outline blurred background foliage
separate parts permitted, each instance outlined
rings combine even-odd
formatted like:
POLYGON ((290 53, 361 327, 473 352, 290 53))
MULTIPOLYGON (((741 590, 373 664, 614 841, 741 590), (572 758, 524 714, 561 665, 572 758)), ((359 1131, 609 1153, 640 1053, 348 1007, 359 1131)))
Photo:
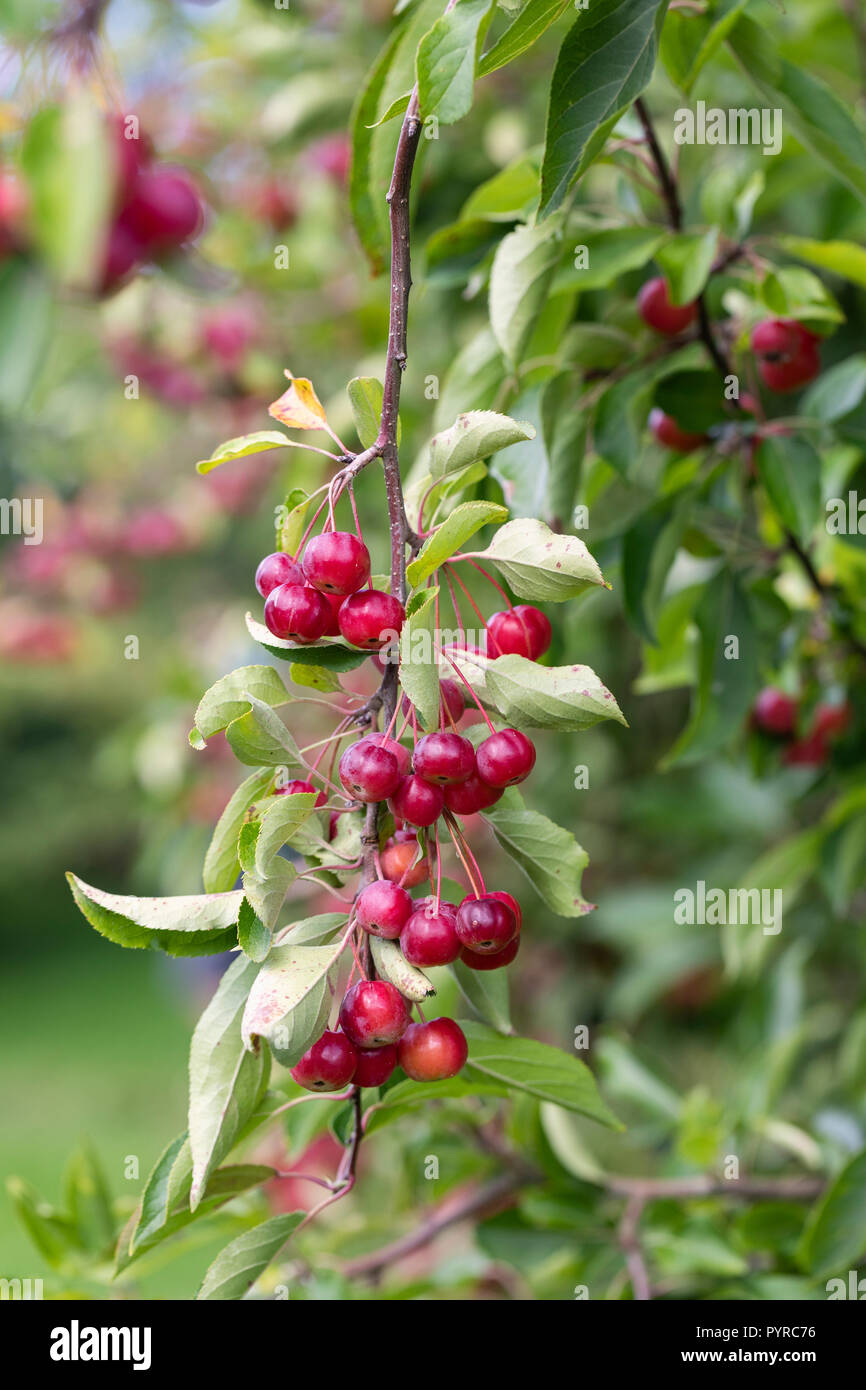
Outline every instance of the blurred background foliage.
MULTIPOLYGON (((73 1160, 64 1198, 59 1175, 79 1135, 91 1144, 118 1208, 54 1259, 54 1286, 105 1297, 110 1225, 130 1209, 162 1146, 184 1124, 186 1039, 220 965, 122 952, 87 931, 67 894, 65 868, 117 892, 195 892, 212 825, 241 775, 230 756, 192 753, 186 739, 198 695, 223 672, 262 658, 243 627, 257 558, 272 548, 274 510, 292 487, 320 483, 322 460, 312 453, 244 458, 202 478, 192 466, 224 438, 264 427, 287 368, 312 379, 336 429, 351 431, 346 380, 380 373, 387 328, 387 282, 372 278, 349 221, 346 187, 352 102, 391 25, 391 0, 185 3, 113 0, 95 63, 57 34, 57 4, 2 0, 4 178, 25 187, 28 205, 0 263, 0 495, 45 498, 45 542, 33 548, 4 535, 0 557, 2 981, 0 985, 0 1165, 70 1211, 100 1187, 85 1151, 73 1160), (205 229, 194 245, 101 295, 99 261, 111 194, 81 124, 88 106, 137 114, 161 161, 192 170, 207 207, 205 229), (50 108, 65 113, 63 158, 40 157, 33 124, 50 108)), ((816 634, 810 597, 793 570, 782 576, 794 623, 768 592, 756 673, 803 686, 807 704, 836 691, 856 704, 852 729, 823 766, 787 766, 738 721, 723 745, 695 761, 664 762, 688 720, 698 641, 688 594, 712 575, 713 541, 696 533, 658 617, 660 646, 641 640, 625 613, 621 564, 630 486, 578 444, 566 474, 573 501, 590 506, 586 539, 613 588, 554 610, 553 661, 585 661, 615 693, 631 725, 542 738, 529 802, 575 832, 591 857, 583 888, 598 910, 576 923, 555 918, 533 899, 512 990, 518 1030, 570 1050, 575 1028, 587 1024, 603 1094, 629 1127, 621 1136, 523 1102, 509 1112, 507 1137, 546 1174, 509 1209, 406 1264, 386 1297, 570 1298, 581 1283, 596 1297, 623 1296, 617 1202, 597 1197, 592 1172, 690 1174, 715 1170, 730 1152, 749 1170, 834 1174, 865 1146, 866 1022, 862 985, 866 813, 821 822, 845 794, 862 806, 863 673, 816 634), (723 888, 763 881, 785 889, 785 923, 779 937, 673 923, 673 892, 700 879, 723 888), (588 789, 574 786, 578 766, 589 768, 588 789)), ((470 118, 426 147, 417 194, 415 275, 402 414, 405 459, 471 400, 465 348, 487 324, 486 283, 499 225, 468 249, 441 239, 477 186, 540 146, 549 76, 568 15, 520 63, 480 82, 470 118)), ((411 1114, 367 1144, 359 1193, 303 1238, 297 1298, 369 1297, 336 1272, 343 1261, 393 1237, 424 1208, 498 1165, 476 1139, 489 1107, 444 1104, 411 1114), (428 1153, 439 1155, 440 1180, 420 1177, 428 1153)), ((747 1206, 711 1199, 650 1204, 645 1243, 661 1289, 673 1297, 823 1297, 797 1258, 804 1211, 783 1201, 747 1206)), ((753 236, 864 240, 865 207, 790 137, 777 158, 750 147, 680 151, 680 177, 690 221, 717 221, 754 194, 753 236)), ((762 1, 749 7, 793 64, 805 64, 862 112, 863 60, 842 7, 791 0, 784 15, 762 1)), ((207 1260, 264 1200, 243 1197, 170 1263, 155 1257, 134 1284, 147 1296, 191 1297, 207 1260)), ((638 339, 633 297, 647 272, 628 268, 566 308, 597 355, 603 324, 614 353, 638 339)), ((611 155, 584 179, 578 205, 585 212, 661 221, 661 211, 611 155)), ((825 349, 825 367, 862 346, 866 313, 863 284, 828 279, 844 320, 825 349)), ((649 99, 664 130, 681 101, 669 77, 689 20, 673 13, 649 99)), ((864 415, 853 411, 848 439, 825 459, 824 496, 862 475, 864 415)), ((694 92, 716 105, 749 103, 744 75, 720 49, 694 92)), ((37 1275, 49 1260, 34 1252, 4 1195, 2 1274, 37 1275)), ((288 1127, 294 1154, 328 1164, 327 1106, 305 1106, 288 1127)), ((863 541, 820 537, 820 557, 863 602, 863 541)), ((386 568, 387 543, 379 480, 365 475, 357 495, 375 566, 386 568)), ((473 839, 501 888, 523 891, 479 823, 473 839)), ((671 465, 645 433, 634 466, 648 479, 671 465)), ((264 1199, 283 1211, 310 1197, 282 1186, 264 1199)), ((304 734, 321 737, 315 717, 301 716, 304 734)), ((548 332, 560 342, 554 299, 548 332)))

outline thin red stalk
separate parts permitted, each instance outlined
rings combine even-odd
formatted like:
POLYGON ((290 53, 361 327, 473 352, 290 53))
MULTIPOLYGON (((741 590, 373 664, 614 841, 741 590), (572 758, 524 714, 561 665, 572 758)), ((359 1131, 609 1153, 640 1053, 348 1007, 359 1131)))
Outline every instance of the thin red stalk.
MULTIPOLYGON (((461 579, 456 570, 452 571, 454 579, 460 587, 476 615, 481 622, 486 632, 488 626, 487 620, 483 616, 467 587, 461 579)), ((446 580, 448 579, 448 575, 446 571, 446 580)))
POLYGON ((278 1171, 275 1176, 277 1180, 292 1179, 301 1180, 313 1183, 329 1190, 333 1190, 332 1184, 332 1180, 322 1178, 318 1176, 298 1171, 289 1170, 291 1171, 278 1171))
POLYGON ((446 823, 450 823, 453 827, 454 831, 458 836, 465 852, 468 856, 477 874, 482 890, 482 894, 487 892, 483 875, 462 828, 449 811, 445 812, 446 823))
POLYGON ((513 606, 506 592, 498 582, 481 566, 472 558, 468 555, 459 558, 466 559, 471 567, 481 574, 497 590, 504 600, 509 609, 513 606))
POLYGON ((304 532, 296 549, 296 556, 300 554, 316 523, 322 511, 328 504, 328 494, 320 504, 304 532))
POLYGON ((460 636, 465 642, 465 630, 461 613, 454 588, 447 566, 442 571, 451 599, 454 610, 460 636))
POLYGON ((434 824, 434 829, 436 852, 436 864, 437 868, 436 879, 435 899, 437 913, 439 910, 441 894, 442 860, 440 843, 439 838, 438 824, 434 824))
POLYGON ((456 836, 451 821, 446 814, 445 821, 456 852, 466 874, 467 878, 476 898, 481 896, 471 870, 465 858, 459 842, 456 836))
POLYGON ((454 662, 447 652, 446 652, 436 644, 436 649, 450 664, 469 691, 473 700, 477 706, 492 733, 496 731, 469 681, 454 662))

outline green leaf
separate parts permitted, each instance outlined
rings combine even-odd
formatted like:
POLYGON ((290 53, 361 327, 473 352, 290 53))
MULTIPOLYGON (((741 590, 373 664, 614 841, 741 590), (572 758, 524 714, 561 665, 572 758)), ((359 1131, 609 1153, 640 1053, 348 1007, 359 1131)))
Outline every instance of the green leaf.
POLYGON ((306 529, 307 517, 311 499, 303 489, 295 488, 290 491, 284 503, 277 511, 276 534, 276 545, 279 550, 294 557, 306 529))
POLYGON ((523 155, 474 189, 461 209, 459 225, 477 220, 496 223, 523 220, 535 205, 538 197, 539 161, 534 153, 523 155))
POLYGON ((655 403, 666 413, 672 415, 682 429, 693 432, 702 433, 730 418, 725 411, 725 401, 722 381, 716 370, 694 369, 684 369, 665 376, 659 383, 654 394, 655 403))
MULTIPOLYGON (((290 861, 281 858, 276 860, 270 873, 265 879, 251 870, 244 871, 243 886, 247 901, 258 919, 263 930, 269 933, 274 929, 288 889, 297 876, 297 871, 290 861)), ((261 947, 261 936, 258 943, 261 947)))
POLYGON ((465 286, 472 271, 499 242, 501 234, 498 228, 487 219, 475 218, 471 220, 461 220, 439 229, 428 239, 424 246, 425 276, 428 283, 447 288, 465 286))
POLYGON ((461 413, 487 407, 495 400, 505 374, 504 360, 490 328, 485 324, 460 350, 451 363, 440 388, 440 395, 435 407, 434 423, 436 430, 442 430, 461 413))
POLYGON ((700 640, 698 681, 689 722, 661 766, 668 767, 676 763, 695 762, 724 746, 741 729, 757 689, 758 679, 758 642, 749 596, 730 572, 723 570, 705 588, 695 613, 700 640))
POLYGON ((464 543, 485 525, 504 521, 508 515, 508 509, 499 504, 480 501, 471 501, 459 504, 425 541, 417 556, 407 567, 407 578, 413 587, 421 583, 436 571, 443 563, 460 550, 464 543))
POLYGON ((230 798, 216 825, 205 858, 203 869, 203 886, 207 893, 225 892, 233 888, 240 873, 240 867, 237 851, 238 836, 251 804, 268 790, 274 776, 271 767, 258 770, 245 779, 230 798))
POLYGON ((225 732, 227 741, 238 760, 247 765, 257 767, 263 765, 284 766, 293 771, 304 772, 304 766, 296 742, 279 716, 267 702, 243 692, 248 698, 249 709, 227 725, 225 732))
POLYGON ((507 416, 486 410, 473 410, 460 415, 451 428, 439 432, 430 442, 430 471, 433 479, 439 479, 456 472, 481 459, 485 459, 498 450, 522 440, 533 438, 534 428, 526 422, 516 421, 507 416))
POLYGON ((9 256, 0 267, 0 410, 9 414, 17 413, 25 406, 43 367, 50 344, 55 306, 55 295, 48 277, 38 268, 16 256, 9 256))
POLYGON ((554 1103, 567 1110, 585 1115, 612 1129, 623 1129, 622 1125, 601 1099, 594 1077, 588 1068, 574 1056, 534 1040, 501 1035, 480 1022, 462 1023, 469 1045, 469 1055, 466 1066, 470 1074, 505 1084, 509 1089, 527 1093, 541 1100, 554 1103))
POLYGON ((848 1270, 856 1266, 866 1247, 866 1153, 860 1153, 848 1163, 813 1209, 806 1226, 798 1253, 801 1265, 818 1280, 834 1276, 847 1279, 848 1270))
MULTIPOLYGON (((227 1165, 217 1169, 210 1176, 203 1196, 195 1211, 191 1211, 188 1202, 177 1193, 174 1175, 178 1165, 172 1157, 186 1137, 182 1136, 167 1149, 150 1178, 131 1235, 125 1231, 117 1252, 116 1273, 120 1273, 141 1257, 195 1222, 209 1216, 236 1197, 274 1178, 277 1172, 273 1167, 257 1164, 227 1165)), ((188 1154, 188 1146, 184 1143, 183 1153, 188 1154)), ((187 1174, 186 1189, 190 1186, 187 1174)))
POLYGON ((569 252, 569 264, 558 270, 554 284, 554 291, 570 290, 578 292, 606 287, 631 270, 640 268, 655 256, 670 234, 653 227, 634 226, 612 227, 578 226, 574 230, 576 242, 569 252), (586 247, 586 256, 577 254, 586 247))
POLYGON ((788 235, 778 237, 779 245, 791 255, 819 268, 847 279, 853 283, 866 288, 866 249, 852 242, 835 240, 823 241, 788 235))
MULTIPOLYGON (((190 736, 190 742, 196 733, 202 741, 227 728, 229 724, 249 711, 251 696, 273 708, 288 703, 291 697, 280 676, 271 666, 243 666, 221 678, 203 696, 196 710, 195 727, 190 736)), ((193 746, 202 747, 203 743, 199 742, 193 746)))
POLYGON ((517 596, 530 601, 561 602, 575 597, 591 585, 606 587, 599 567, 582 540, 575 536, 554 533, 544 522, 530 518, 522 518, 508 522, 498 530, 486 550, 479 552, 479 557, 493 562, 517 596))
POLYGON ((565 11, 569 6, 572 0, 527 0, 512 23, 496 42, 481 58, 478 65, 478 76, 484 76, 503 67, 528 50, 565 11))
POLYGON ((558 915, 569 918, 582 916, 594 908, 581 895, 582 873, 588 862, 588 855, 576 841, 573 835, 540 813, 526 808, 517 788, 509 788, 493 807, 483 812, 484 818, 489 822, 500 845, 523 872, 549 907, 558 915))
MULTIPOLYGON (((250 636, 273 655, 297 664, 313 666, 334 672, 345 672, 355 669, 369 658, 369 653, 354 650, 337 641, 303 646, 273 636, 264 624, 255 619, 251 613, 247 613, 245 621, 250 636)), ((283 703, 291 699, 290 693, 286 692, 283 703)))
POLYGON ((41 1199, 30 1183, 15 1176, 7 1178, 6 1188, 16 1215, 42 1258, 54 1269, 62 1267, 68 1257, 79 1249, 78 1233, 72 1220, 41 1199))
POLYGON ((119 1243, 117 1255, 119 1272, 136 1255, 160 1239, 171 1209, 182 1201, 188 1211, 188 1195, 192 1172, 192 1160, 187 1134, 185 1130, 164 1149, 147 1180, 132 1229, 119 1243))
POLYGON ((492 331, 506 359, 514 366, 519 364, 548 296, 553 277, 561 255, 561 229, 557 223, 549 222, 540 226, 520 226, 503 238, 496 251, 491 269, 489 291, 489 312, 492 331))
POLYGON ((378 124, 380 114, 386 112, 414 85, 416 52, 423 37, 443 14, 441 0, 420 0, 389 37, 360 89, 351 117, 352 159, 349 181, 349 203, 354 226, 374 274, 381 274, 386 264, 389 241, 388 213, 385 198, 394 156, 394 133, 389 123, 378 124))
POLYGON ((690 490, 680 499, 663 498, 640 516, 622 536, 622 571, 624 604, 630 620, 639 633, 654 646, 658 644, 656 630, 666 579, 679 547, 693 497, 690 490))
POLYGON ((624 1104, 636 1106, 656 1123, 660 1123, 667 1129, 673 1124, 678 1124, 683 1106, 682 1097, 646 1065, 627 1043, 614 1036, 607 1036, 600 1039, 597 1050, 597 1062, 606 1092, 624 1104))
POLYGON ((202 1199, 210 1175, 233 1146, 238 1133, 255 1111, 267 1086, 270 1059, 266 1048, 252 1054, 244 1048, 241 1033, 241 1021, 248 994, 261 967, 241 955, 225 972, 215 993, 196 1026, 191 1041, 189 1063, 189 1136, 192 1159, 192 1181, 190 1191, 190 1210, 195 1211, 202 1199))
POLYGON ((294 833, 309 817, 314 812, 317 792, 297 792, 289 794, 281 793, 263 812, 256 841, 254 866, 257 873, 265 878, 272 869, 275 857, 285 844, 290 841, 294 833))
POLYGON ((411 92, 407 92, 399 96, 390 104, 377 121, 372 123, 371 128, 377 128, 398 115, 404 114, 408 108, 409 103, 411 99, 411 92))
MULTIPOLYGON (((298 920, 280 933, 280 944, 286 944, 289 940, 294 946, 301 945, 310 946, 327 944, 332 942, 336 933, 345 929, 347 920, 346 912, 329 912, 298 920)), ((348 817, 341 817, 342 821, 348 817)))
POLYGON ((348 385, 347 391, 357 434, 364 450, 371 447, 378 435, 384 393, 383 384, 374 377, 352 378, 348 385))
POLYGON ((223 463, 245 456, 283 446, 291 447, 292 441, 284 434, 277 431, 269 430, 255 432, 242 436, 233 438, 219 445, 209 458, 196 463, 195 467, 198 473, 205 474, 211 471, 223 463))
POLYGON ((240 1300, 272 1261, 303 1219, 304 1213, 299 1212, 277 1216, 242 1234, 226 1246, 208 1268, 203 1283, 196 1296, 197 1300, 240 1300))
POLYGON ((412 596, 407 607, 407 616, 400 634, 400 656, 399 679, 404 693, 417 710, 426 728, 431 729, 438 727, 440 704, 438 658, 433 646, 435 615, 435 600, 439 591, 437 587, 419 591, 412 596))
POLYGON ((667 6, 667 0, 593 0, 566 35, 558 57, 551 88, 542 176, 541 216, 546 217, 564 202, 566 195, 599 152, 617 120, 647 86, 653 71, 657 48, 657 31, 667 6))
POLYGON ((747 16, 741 16, 727 39, 735 56, 769 106, 782 108, 786 127, 861 199, 866 200, 866 139, 844 103, 831 88, 800 66, 782 59, 774 38, 763 28, 747 16))
POLYGON ((27 121, 21 161, 30 188, 32 229, 41 253, 61 282, 79 289, 93 286, 99 278, 107 228, 111 218, 113 158, 104 113, 85 84, 75 87, 62 106, 43 107, 27 121))
POLYGON ((483 1021, 500 1033, 513 1035, 514 1029, 510 1018, 509 999, 509 987, 507 973, 504 969, 481 971, 471 969, 459 958, 450 966, 461 993, 471 1007, 483 1021))
POLYGON ((757 471, 773 506, 783 525, 802 541, 806 540, 823 514, 821 507, 821 463, 819 455, 812 445, 801 436, 766 435, 761 440, 755 455, 757 471))
POLYGON ((294 684, 325 693, 337 693, 343 689, 337 675, 325 668, 320 666, 295 664, 290 667, 290 678, 294 684))
MULTIPOLYGON (((669 15, 668 21, 674 18, 679 19, 686 31, 696 30, 696 42, 684 72, 676 79, 683 90, 688 93, 703 69, 716 53, 747 4, 749 0, 718 0, 711 15, 680 14, 669 15)), ((666 22, 665 35, 669 29, 666 22)))
POLYGON ((364 1135, 369 1135, 419 1109, 426 1109, 433 1100, 440 1102, 456 1101, 461 1104, 465 1117, 465 1101, 477 1104, 478 1098, 507 1099, 510 1093, 504 1082, 490 1080, 481 1081, 474 1073, 469 1080, 465 1069, 460 1075, 432 1083, 422 1083, 406 1080, 391 1086, 381 1094, 376 1104, 368 1109, 364 1135))
POLYGON ((786 266, 777 269, 764 277, 759 286, 760 300, 776 315, 794 317, 806 323, 813 322, 818 325, 834 325, 844 321, 844 315, 837 301, 818 276, 802 267, 786 266))
POLYGON ((860 405, 866 393, 866 353, 858 353, 822 372, 819 378, 809 387, 800 404, 799 411, 803 416, 831 422, 841 419, 860 405))
POLYGON ((101 1253, 110 1249, 115 1235, 115 1220, 110 1193, 102 1170, 89 1145, 85 1144, 73 1150, 64 1170, 63 1187, 66 1209, 74 1224, 81 1247, 101 1253))
POLYGON ((150 898, 118 895, 90 886, 70 872, 66 875, 76 903, 85 917, 98 932, 120 945, 132 948, 156 946, 173 955, 202 955, 223 952, 237 943, 236 925, 243 894, 239 891, 203 895, 150 898))
POLYGON ((246 897, 241 905, 238 921, 238 942, 245 956, 252 961, 260 963, 267 957, 271 946, 271 932, 257 915, 246 897))
MULTIPOLYGON (((814 827, 788 836, 760 855, 741 876, 736 890, 738 894, 756 889, 771 893, 780 892, 786 914, 793 910, 806 885, 818 869, 825 832, 822 827, 814 827)), ((726 973, 731 978, 756 978, 775 935, 759 931, 749 920, 725 923, 721 929, 721 944, 726 973)))
POLYGON ((423 38, 418 50, 416 67, 421 120, 436 116, 442 124, 454 123, 470 111, 472 103, 476 61, 493 6, 493 0, 456 0, 456 4, 443 15, 423 38))
POLYGON ((245 1047, 251 1049, 259 1045, 258 1040, 264 1036, 277 1059, 284 1066, 294 1066, 325 1027, 333 998, 329 983, 330 973, 336 966, 348 943, 342 936, 336 943, 317 946, 295 944, 291 939, 285 944, 274 947, 252 984, 243 1014, 241 1032, 245 1047))
POLYGON ((703 354, 692 345, 631 372, 605 390, 598 400, 593 423, 593 442, 598 455, 625 478, 633 477, 642 454, 642 444, 654 391, 659 380, 682 369, 704 364, 703 354))
POLYGON ((587 666, 548 667, 514 653, 489 661, 486 667, 485 682, 487 695, 508 723, 518 727, 557 729, 564 731, 581 731, 607 718, 627 725, 614 697, 587 666))
POLYGON ((653 396, 654 374, 649 367, 632 372, 606 389, 598 399, 593 424, 593 442, 598 455, 626 479, 633 473, 636 461, 642 455, 640 446, 653 396))
POLYGON ((704 290, 717 252, 719 228, 713 227, 704 233, 672 233, 654 255, 668 283, 671 301, 678 306, 694 301, 704 290))
POLYGON ((490 473, 499 482, 512 517, 538 517, 548 522, 557 532, 567 525, 572 515, 586 444, 587 416, 573 408, 575 381, 573 372, 563 372, 522 392, 513 403, 513 409, 532 424, 536 431, 535 437, 503 449, 491 460, 490 473))

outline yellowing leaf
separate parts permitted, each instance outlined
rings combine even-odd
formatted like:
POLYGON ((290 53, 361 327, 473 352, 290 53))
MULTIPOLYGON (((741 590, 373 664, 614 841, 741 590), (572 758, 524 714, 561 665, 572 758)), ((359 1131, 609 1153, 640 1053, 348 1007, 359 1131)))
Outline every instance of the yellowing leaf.
POLYGON ((294 378, 288 370, 284 373, 291 384, 279 399, 269 406, 268 413, 274 418, 290 428, 309 429, 320 429, 324 427, 326 420, 325 412, 310 381, 304 378, 294 378))

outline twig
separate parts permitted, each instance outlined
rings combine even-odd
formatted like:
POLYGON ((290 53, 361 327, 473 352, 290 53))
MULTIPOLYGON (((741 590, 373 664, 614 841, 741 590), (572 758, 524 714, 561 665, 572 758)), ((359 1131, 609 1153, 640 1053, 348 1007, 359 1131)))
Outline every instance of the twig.
MULTIPOLYGON (((656 166, 663 197, 668 211, 668 219, 673 230, 678 231, 682 229, 682 210, 677 184, 657 139, 650 115, 642 98, 635 101, 635 109, 644 131, 646 140, 656 166)), ((730 377, 733 373, 732 365, 719 345, 713 332, 704 296, 702 292, 697 298, 699 335, 721 377, 730 377)), ((821 602, 825 603, 834 594, 834 587, 822 581, 811 558, 790 529, 783 527, 786 547, 797 560, 821 602)), ((844 637, 851 649, 866 660, 866 644, 847 632, 844 637)), ((732 252, 730 257, 722 257, 717 268, 722 269, 736 257, 732 252)), ((739 406, 738 398, 733 404, 739 406)))
POLYGON ((612 1195, 639 1198, 642 1203, 655 1199, 721 1196, 760 1200, 810 1200, 822 1192, 826 1184, 822 1177, 759 1177, 732 1179, 721 1179, 710 1175, 676 1178, 635 1178, 612 1175, 605 1178, 604 1185, 612 1195))
MULTIPOLYGON (((710 1175, 683 1178, 636 1178, 611 1176, 605 1180, 604 1187, 610 1196, 627 1198, 618 1233, 636 1300, 651 1299, 650 1285, 639 1240, 638 1226, 646 1202, 659 1198, 687 1199, 714 1195, 745 1199, 810 1200, 824 1191, 825 1180, 817 1177, 719 1179, 710 1175)), ((543 1174, 525 1165, 521 1165, 471 1191, 459 1203, 443 1202, 415 1230, 377 1250, 349 1261, 341 1269, 347 1278, 376 1278, 386 1268, 434 1241, 445 1230, 471 1220, 478 1220, 512 1205, 523 1188, 543 1181, 543 1174)))
POLYGON ((638 1193, 633 1193, 626 1201, 618 1229, 618 1239, 625 1256, 626 1267, 631 1283, 635 1301, 647 1301, 651 1299, 650 1283, 639 1235, 639 1226, 645 1203, 644 1198, 638 1193))
POLYGON ((448 1201, 439 1205, 428 1218, 408 1234, 373 1252, 355 1259, 343 1266, 342 1273, 349 1278, 375 1278, 387 1267, 429 1244, 447 1229, 470 1220, 481 1219, 511 1205, 524 1185, 539 1178, 531 1179, 508 1172, 471 1191, 459 1202, 448 1201))

